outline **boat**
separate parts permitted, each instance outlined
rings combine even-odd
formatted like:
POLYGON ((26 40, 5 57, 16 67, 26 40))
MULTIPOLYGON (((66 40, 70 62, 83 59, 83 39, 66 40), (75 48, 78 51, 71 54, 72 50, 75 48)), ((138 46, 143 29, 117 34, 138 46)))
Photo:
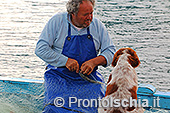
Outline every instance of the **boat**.
POLYGON ((20 78, 16 78, 0 77, 0 106, 1 112, 6 113, 40 113, 42 112, 43 104, 43 95, 44 91, 43 84, 43 80, 37 80, 20 78))
MULTIPOLYGON (((0 77, 0 102, 6 102, 12 105, 14 105, 19 106, 19 110, 20 108, 23 112, 31 113, 33 112, 38 113, 42 111, 43 107, 43 95, 44 91, 43 82, 45 81, 41 80, 28 79, 20 78, 14 78, 0 77)), ((137 96, 138 94, 138 103, 139 101, 144 105, 144 109, 146 109, 146 111, 151 110, 149 111, 156 109, 161 109, 170 110, 170 92, 166 92, 158 91, 156 89, 153 85, 149 84, 139 84, 138 87, 137 96), (146 102, 148 102, 147 104, 146 106, 146 102)), ((10 113, 14 113, 16 112, 10 111, 10 113)), ((14 111, 16 111, 15 108, 14 111)), ((21 110, 20 113, 22 113, 21 110)))

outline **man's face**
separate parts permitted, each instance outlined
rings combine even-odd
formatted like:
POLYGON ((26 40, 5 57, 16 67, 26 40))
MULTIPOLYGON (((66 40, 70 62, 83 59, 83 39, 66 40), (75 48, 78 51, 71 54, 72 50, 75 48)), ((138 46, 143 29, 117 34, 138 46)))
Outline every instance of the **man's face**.
POLYGON ((80 28, 83 27, 84 28, 89 26, 92 21, 93 17, 93 6, 91 2, 89 1, 83 1, 82 4, 80 4, 79 10, 77 14, 72 14, 72 23, 76 26, 80 28))

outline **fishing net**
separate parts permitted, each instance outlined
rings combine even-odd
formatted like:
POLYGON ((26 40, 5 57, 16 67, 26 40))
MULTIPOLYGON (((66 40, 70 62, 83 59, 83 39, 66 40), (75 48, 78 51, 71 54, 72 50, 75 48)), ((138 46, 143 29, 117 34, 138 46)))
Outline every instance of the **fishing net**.
POLYGON ((43 101, 44 88, 42 83, 36 83, 26 82, 12 81, 0 80, 0 113, 40 113, 42 112, 43 104, 42 105, 43 101))

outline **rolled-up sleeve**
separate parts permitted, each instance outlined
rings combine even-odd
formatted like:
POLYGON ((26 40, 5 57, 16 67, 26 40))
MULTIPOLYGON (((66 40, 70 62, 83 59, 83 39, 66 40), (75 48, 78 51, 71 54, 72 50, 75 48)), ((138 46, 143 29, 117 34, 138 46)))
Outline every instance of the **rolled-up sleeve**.
POLYGON ((100 37, 101 45, 101 51, 99 55, 101 55, 105 57, 107 61, 107 65, 104 66, 109 66, 112 62, 114 54, 116 51, 115 47, 112 40, 109 35, 107 31, 107 30, 103 24, 99 24, 102 26, 98 27, 101 29, 99 29, 100 33, 99 31, 100 34, 99 39, 100 37))
POLYGON ((47 63, 57 67, 65 66, 65 65, 67 61, 68 57, 67 57, 60 53, 62 52, 57 52, 53 50, 53 46, 54 40, 56 40, 55 38, 57 34, 58 29, 57 31, 59 25, 57 24, 59 23, 57 19, 55 18, 51 18, 46 25, 43 30, 36 45, 35 52, 36 55, 40 58, 47 63))
MULTIPOLYGON (((58 14, 53 16, 48 22, 44 28, 42 32, 36 45, 35 52, 36 55, 48 64, 50 64, 56 67, 60 67, 65 66, 66 63, 68 59, 68 57, 62 54, 62 51, 65 39, 67 35, 68 35, 66 31, 68 31, 68 24, 67 13, 62 13, 64 14, 58 14)), ((90 32, 94 38, 94 41, 97 54, 100 49, 100 54, 98 55, 101 55, 105 57, 107 61, 107 65, 104 66, 106 66, 110 65, 113 59, 114 54, 116 50, 115 51, 115 47, 105 27, 102 23, 102 22, 97 19, 93 19, 93 21, 91 25, 90 26, 90 32)), ((75 29, 72 25, 71 30, 71 34, 74 35, 83 35, 87 33, 87 28, 83 29, 79 31, 75 29)))

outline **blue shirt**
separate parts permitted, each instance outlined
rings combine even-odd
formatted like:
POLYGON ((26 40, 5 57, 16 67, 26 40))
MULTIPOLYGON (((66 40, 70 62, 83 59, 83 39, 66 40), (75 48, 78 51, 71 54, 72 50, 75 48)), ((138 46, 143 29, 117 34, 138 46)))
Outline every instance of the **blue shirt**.
MULTIPOLYGON (((50 64, 56 67, 58 67, 65 66, 68 59, 68 57, 62 54, 61 55, 65 40, 68 34, 68 21, 71 25, 71 35, 80 35, 87 34, 87 28, 84 28, 79 31, 77 30, 69 20, 70 17, 69 17, 68 13, 64 12, 66 13, 60 13, 53 16, 48 22, 44 28, 42 32, 36 45, 35 54, 44 61, 48 64, 50 64)), ((116 50, 110 37, 109 36, 107 31, 103 24, 97 19, 95 18, 94 17, 89 27, 90 29, 90 33, 93 37, 94 45, 95 43, 96 53, 99 55, 101 55, 105 57, 107 61, 107 65, 110 65, 113 59, 114 54, 116 50)))

